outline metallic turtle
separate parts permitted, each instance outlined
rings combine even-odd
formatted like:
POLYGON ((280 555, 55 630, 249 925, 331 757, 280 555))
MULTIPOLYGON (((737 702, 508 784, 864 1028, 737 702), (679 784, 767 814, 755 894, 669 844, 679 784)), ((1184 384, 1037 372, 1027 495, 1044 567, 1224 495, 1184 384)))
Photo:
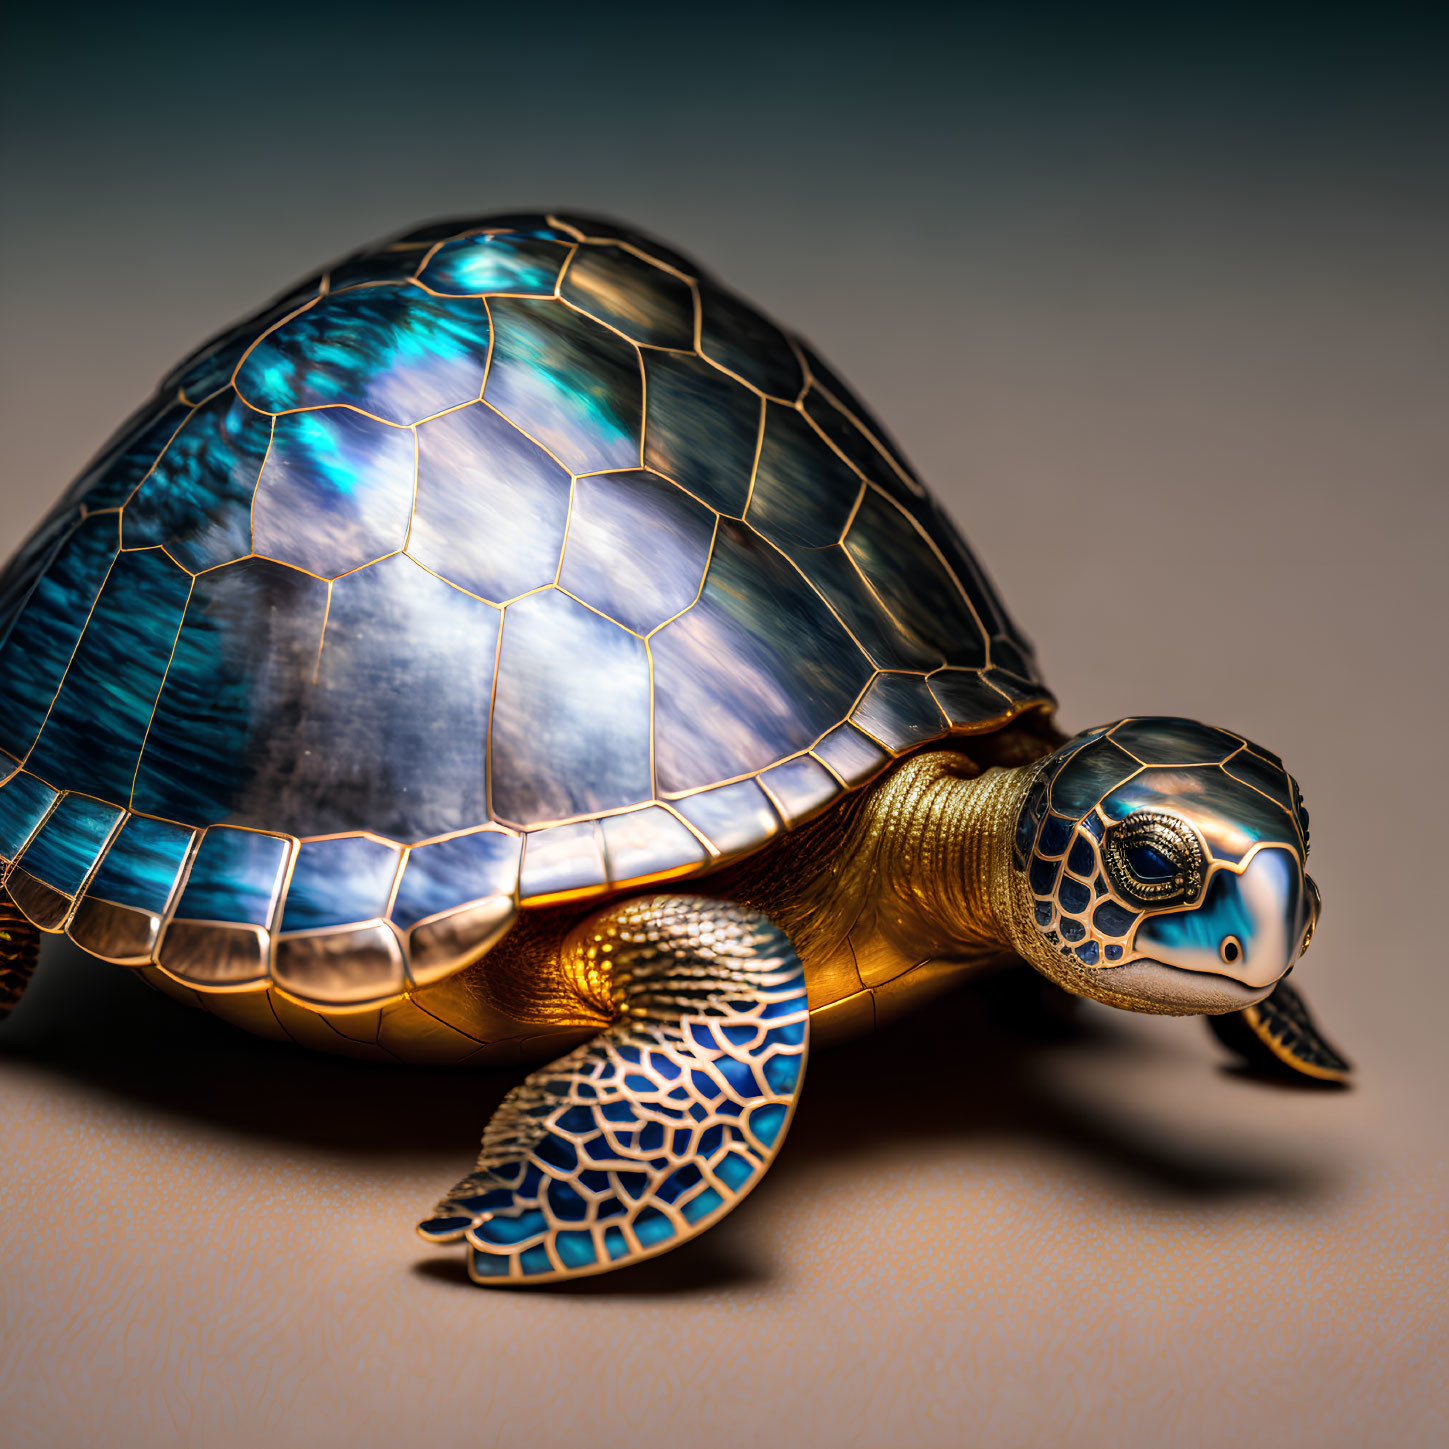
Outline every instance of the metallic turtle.
POLYGON ((1347 1072, 1282 979, 1306 946, 1318 913, 1302 799, 1276 757, 1233 734, 1177 719, 1131 719, 1063 740, 1032 655, 968 548, 859 401, 814 353, 673 251, 607 222, 540 215, 446 222, 355 254, 186 358, 76 482, 0 576, 0 995, 13 1005, 34 967, 38 931, 57 932, 171 993, 266 1035, 370 1057, 478 1064, 549 1061, 506 1098, 486 1130, 480 1162, 419 1229, 432 1241, 465 1241, 478 1282, 536 1283, 624 1265, 686 1241, 733 1207, 773 1160, 799 1093, 807 1047, 889 1021, 972 970, 1023 959, 1067 991, 1142 1012, 1213 1013, 1224 1040, 1252 1060, 1328 1080, 1347 1072))

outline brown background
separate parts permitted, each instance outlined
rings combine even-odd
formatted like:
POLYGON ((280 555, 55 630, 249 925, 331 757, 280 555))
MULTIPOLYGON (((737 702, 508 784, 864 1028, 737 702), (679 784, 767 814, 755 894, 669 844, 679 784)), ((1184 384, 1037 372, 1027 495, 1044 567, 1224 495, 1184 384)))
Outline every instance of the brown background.
POLYGON ((618 212, 674 240, 818 343, 874 404, 954 511, 1040 647, 1070 727, 1129 712, 1181 711, 1233 726, 1283 753, 1307 792, 1326 919, 1298 979, 1362 1073, 1350 1093, 1273 1087, 1231 1069, 1198 1023, 1133 1018, 1092 1007, 1054 1036, 1003 995, 973 991, 866 1044, 818 1056, 784 1155, 752 1201, 700 1242, 631 1274, 528 1295, 476 1292, 409 1227, 460 1169, 508 1079, 352 1065, 246 1038, 54 943, 31 995, 0 1033, 0 1441, 7 1445, 776 1445, 1431 1445, 1446 1435, 1444 788, 1446 209, 1440 36, 1392 11, 1213 9, 1197 22, 1103 8, 977 7, 957 17, 839 10, 829 25, 790 11, 438 10, 358 5, 320 17, 298 8, 30 19, 17 31, 4 87, 0 551, 7 552, 153 378, 200 337, 334 252, 424 216, 544 203, 618 212))

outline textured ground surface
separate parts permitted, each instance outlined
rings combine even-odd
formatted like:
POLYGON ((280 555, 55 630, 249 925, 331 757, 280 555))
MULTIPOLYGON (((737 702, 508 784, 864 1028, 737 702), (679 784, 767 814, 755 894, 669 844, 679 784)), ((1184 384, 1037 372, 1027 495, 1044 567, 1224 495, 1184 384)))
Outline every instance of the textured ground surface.
POLYGON ((700 1242, 630 1276, 522 1297, 470 1290, 456 1262, 417 1243, 409 1226, 462 1167, 507 1079, 331 1062, 240 1036, 56 946, 24 1006, 0 1032, 0 1400, 8 1445, 388 1446, 935 1445, 1431 1446, 1445 1438, 1446 978, 1440 929, 1446 784, 1431 752, 1444 712, 1444 195, 1423 160, 1428 117, 1407 42, 1387 58, 1373 33, 1338 36, 1331 67, 1312 36, 1157 35, 1151 52, 1048 31, 936 37, 924 49, 786 25, 774 50, 728 35, 678 35, 707 73, 598 101, 607 56, 666 73, 664 31, 563 29, 554 69, 483 63, 479 45, 379 46, 356 17, 304 30, 289 84, 257 92, 278 51, 263 29, 169 40, 27 31, 12 113, 4 183, 15 222, 0 243, 0 551, 10 550, 113 425, 187 347, 314 263, 416 218, 538 201, 623 213, 676 242, 821 346, 879 412, 969 535, 1039 650, 1071 728, 1128 712, 1175 711, 1217 720, 1281 752, 1305 788, 1326 914, 1297 981, 1363 1074, 1352 1092, 1277 1089, 1229 1071, 1198 1025, 1086 1011, 1067 1036, 1043 1039, 1012 1002, 974 993, 874 1041, 818 1057, 781 1162, 748 1204, 700 1242))

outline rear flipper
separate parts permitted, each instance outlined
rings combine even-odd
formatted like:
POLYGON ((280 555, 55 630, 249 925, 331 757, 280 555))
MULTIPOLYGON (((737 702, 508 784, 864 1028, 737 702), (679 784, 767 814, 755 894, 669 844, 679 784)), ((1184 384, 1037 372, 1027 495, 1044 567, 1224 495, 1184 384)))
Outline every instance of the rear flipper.
POLYGON ((1212 1034, 1254 1068, 1279 1075, 1291 1074, 1328 1082, 1346 1081, 1352 1069, 1350 1063, 1324 1038, 1297 990, 1282 980, 1264 1001, 1241 1011, 1206 1018, 1212 1034))
POLYGON ((38 956, 40 932, 0 888, 0 1021, 4 1020, 15 1007, 29 982, 34 971, 38 956))
POLYGON ((585 1001, 614 1020, 597 1038, 530 1076, 504 1099, 485 1131, 477 1168, 444 1198, 418 1232, 430 1242, 468 1241, 470 1277, 483 1284, 530 1284, 593 1274, 653 1256, 692 1238, 728 1212, 758 1182, 780 1147, 797 1098, 807 1052, 808 1014, 803 971, 788 938, 765 917, 730 903, 687 896, 629 900, 592 917, 570 934, 561 954, 564 971, 585 1001))

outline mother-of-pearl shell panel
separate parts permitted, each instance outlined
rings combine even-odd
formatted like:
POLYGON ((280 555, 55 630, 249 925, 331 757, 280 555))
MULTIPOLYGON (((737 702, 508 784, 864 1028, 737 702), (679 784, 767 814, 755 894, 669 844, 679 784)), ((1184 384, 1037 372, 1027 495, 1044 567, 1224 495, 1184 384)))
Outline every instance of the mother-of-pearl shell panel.
MULTIPOLYGON (((518 216, 442 222, 358 252, 299 284, 185 358, 69 489, 0 577, 0 864, 22 910, 110 959, 160 967, 201 989, 273 985, 291 999, 356 1008, 455 969, 506 930, 520 904, 703 870, 807 819, 906 751, 955 730, 985 730, 1048 700, 1023 640, 968 550, 860 402, 814 353, 685 258, 642 235, 593 218, 518 216)), ((1257 755, 1243 768, 1281 795, 1273 761, 1257 755)))

